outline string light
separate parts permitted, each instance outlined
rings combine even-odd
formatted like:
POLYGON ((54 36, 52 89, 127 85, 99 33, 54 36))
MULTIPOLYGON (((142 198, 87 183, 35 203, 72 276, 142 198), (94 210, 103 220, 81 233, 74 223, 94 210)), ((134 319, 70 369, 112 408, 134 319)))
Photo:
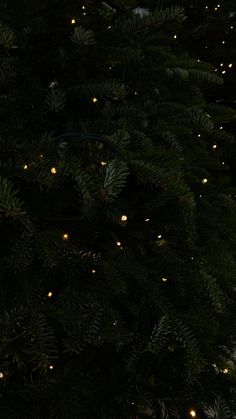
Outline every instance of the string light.
POLYGON ((53 295, 53 294, 50 290, 50 293, 49 291, 47 295, 50 299, 53 295))
POLYGON ((116 244, 119 248, 121 246, 121 242, 119 241, 117 241, 116 244))
POLYGON ((217 144, 215 144, 211 147, 214 149, 218 148, 217 147, 217 144))
POLYGON ((224 127, 220 126, 220 130, 224 129, 222 128, 224 127))
POLYGON ((24 170, 27 170, 28 169, 28 165, 25 164, 23 167, 24 170))
POLYGON ((163 282, 167 282, 168 279, 164 277, 162 277, 162 280, 163 282))
POLYGON ((111 29, 112 26, 110 24, 107 28, 107 29, 111 29))
POLYGON ((71 24, 75 24, 76 22, 77 21, 73 18, 72 20, 71 18, 71 24))
POLYGON ((198 137, 201 137, 201 134, 198 134, 198 137))
POLYGON ((91 272, 94 274, 96 273, 96 270, 94 269, 93 268, 91 272))
POLYGON ((63 240, 65 241, 69 240, 69 234, 68 233, 64 233, 63 236, 63 240))
POLYGON ((202 178, 202 183, 205 184, 209 181, 207 180, 209 179, 205 178, 203 180, 202 178))
POLYGON ((194 417, 198 416, 197 415, 195 410, 190 410, 189 415, 190 413, 190 416, 194 418, 194 417))
POLYGON ((224 374, 228 374, 229 372, 229 371, 226 367, 223 371, 224 374))
POLYGON ((126 220, 127 222, 128 218, 126 215, 122 215, 121 217, 121 221, 125 222, 126 220))
POLYGON ((144 220, 146 221, 144 222, 149 222, 151 220, 148 218, 144 220))
POLYGON ((224 70, 223 69, 222 74, 225 74, 227 72, 224 70))
POLYGON ((57 168, 56 167, 52 167, 51 170, 50 170, 52 174, 56 174, 57 172, 57 168))
POLYGON ((230 29, 234 29, 234 26, 231 26, 230 29))
POLYGON ((83 12, 83 15, 86 15, 86 12, 83 12))
POLYGON ((106 166, 107 163, 105 161, 101 161, 101 165, 104 166, 106 166))
POLYGON ((4 375, 1 371, 0 373, 0 378, 1 380, 4 376, 4 375))
POLYGON ((173 38, 176 39, 177 39, 177 35, 174 35, 173 38))
POLYGON ((51 364, 49 367, 50 370, 53 370, 54 368, 53 364, 52 366, 51 364))
POLYGON ((230 68, 232 68, 233 64, 231 63, 227 66, 230 68))
POLYGON ((92 98, 93 103, 99 102, 97 101, 99 100, 95 97, 92 98))
POLYGON ((222 63, 220 64, 221 68, 224 64, 222 63))
POLYGON ((225 41, 222 41, 222 44, 225 44, 225 41))
POLYGON ((162 235, 158 235, 157 238, 160 239, 162 238, 162 235))
POLYGON ((222 6, 219 4, 216 6, 219 8, 222 6))
POLYGON ((84 11, 86 9, 84 5, 83 4, 82 8, 84 11))
POLYGON ((226 162, 222 162, 222 165, 226 164, 224 163, 226 162))

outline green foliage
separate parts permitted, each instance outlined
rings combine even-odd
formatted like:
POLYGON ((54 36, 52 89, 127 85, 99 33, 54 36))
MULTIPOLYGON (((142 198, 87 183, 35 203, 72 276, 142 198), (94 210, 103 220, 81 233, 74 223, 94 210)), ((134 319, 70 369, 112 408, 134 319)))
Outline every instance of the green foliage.
POLYGON ((164 419, 184 418, 192 405, 202 416, 229 417, 235 415, 233 372, 235 368, 235 244, 236 237, 235 194, 226 158, 235 147, 235 137, 218 125, 233 120, 235 111, 212 102, 211 89, 220 89, 221 79, 215 73, 212 65, 188 56, 172 33, 184 32, 187 23, 183 7, 156 8, 156 2, 144 2, 151 12, 143 17, 135 15, 131 8, 140 7, 139 1, 117 3, 112 12, 103 2, 60 1, 6 2, 5 24, 0 27, 2 39, 0 78, 2 93, 0 100, 1 129, 0 194, 1 267, 0 354, 1 418, 115 419, 136 417, 148 413, 164 419), (211 365, 216 362, 219 367, 217 375, 211 365), (78 23, 75 27, 70 23, 73 16, 78 23), (214 405, 215 394, 222 396, 214 405), (231 371, 223 375, 225 366, 231 371), (211 147, 217 142, 217 151, 211 147))

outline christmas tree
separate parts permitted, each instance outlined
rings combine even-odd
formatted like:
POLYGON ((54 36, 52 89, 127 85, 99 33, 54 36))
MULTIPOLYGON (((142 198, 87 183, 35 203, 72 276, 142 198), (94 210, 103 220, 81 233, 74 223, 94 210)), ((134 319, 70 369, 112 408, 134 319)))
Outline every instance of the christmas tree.
POLYGON ((141 6, 138 2, 58 0, 8 0, 1 4, 0 42, 1 46, 0 82, 1 86, 0 107, 1 111, 0 160, 1 270, 0 359, 1 419, 43 418, 125 419, 149 416, 159 418, 233 418, 236 413, 235 391, 235 248, 236 230, 234 190, 229 171, 216 150, 218 142, 235 144, 234 137, 221 126, 234 118, 235 111, 210 100, 210 93, 222 88, 223 80, 212 65, 190 55, 178 42, 177 27, 186 28, 186 14, 181 6, 154 9, 150 1, 141 6))

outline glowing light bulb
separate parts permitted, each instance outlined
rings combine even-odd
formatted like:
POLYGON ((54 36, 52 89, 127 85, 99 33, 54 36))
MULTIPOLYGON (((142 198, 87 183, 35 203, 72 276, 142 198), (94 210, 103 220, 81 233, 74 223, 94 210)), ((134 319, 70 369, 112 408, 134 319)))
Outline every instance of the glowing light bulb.
POLYGON ((200 59, 198 59, 197 61, 199 64, 200 60, 200 59))
POLYGON ((217 147, 217 144, 215 144, 211 147, 214 149, 218 148, 217 147))
POLYGON ((222 162, 222 165, 226 164, 224 163, 226 162, 222 162))
POLYGON ((0 378, 1 380, 4 376, 4 375, 1 371, 0 373, 0 378))
POLYGON ((201 137, 201 134, 198 134, 198 137, 201 137))
POLYGON ((195 410, 190 410, 189 415, 190 413, 190 416, 194 418, 194 417, 198 416, 197 415, 195 410))
POLYGON ((50 293, 49 291, 47 295, 50 299, 53 295, 53 294, 50 290, 50 293))
POLYGON ((53 370, 54 368, 53 364, 52 366, 51 364, 49 367, 50 370, 53 370))
POLYGON ((227 66, 230 68, 232 68, 233 64, 231 63, 227 66))
POLYGON ((199 197, 202 198, 202 195, 200 193, 199 197))
POLYGON ((207 180, 209 179, 205 178, 203 180, 202 178, 202 183, 205 184, 209 181, 207 180))
POLYGON ((223 371, 224 374, 228 374, 229 372, 229 371, 226 367, 223 371))
POLYGON ((69 240, 69 234, 68 233, 64 233, 63 236, 63 240, 65 241, 69 240))
POLYGON ((137 95, 138 95, 138 92, 136 90, 134 94, 137 95))
POLYGON ((146 221, 144 222, 149 222, 151 220, 148 218, 144 220, 146 221))
POLYGON ((71 24, 75 24, 76 22, 77 21, 73 18, 72 20, 71 18, 71 24))
POLYGON ((221 68, 224 64, 222 63, 220 64, 221 68))
POLYGON ((107 28, 107 29, 111 29, 112 26, 110 24, 107 28))
POLYGON ((91 272, 94 274, 96 273, 96 270, 94 269, 93 268, 91 272))
POLYGON ((84 17, 86 14, 86 12, 83 12, 84 17))
POLYGON ((225 44, 225 41, 222 41, 222 44, 225 44))
POLYGON ((216 6, 219 8, 222 6, 219 4, 216 6))
POLYGON ((28 165, 25 164, 23 167, 24 170, 27 170, 28 169, 28 165))
POLYGON ((204 6, 206 7, 204 8, 208 10, 210 8, 208 6, 204 6))
POLYGON ((164 277, 162 277, 162 280, 163 282, 167 282, 168 279, 164 277))
POLYGON ((173 38, 176 39, 177 39, 177 35, 174 35, 173 38))
POLYGON ((220 130, 224 129, 222 128, 224 127, 220 126, 220 130))
POLYGON ((121 242, 119 241, 117 241, 116 244, 119 248, 121 246, 121 242))
POLYGON ((213 9, 216 11, 219 9, 216 7, 213 9))
POLYGON ((162 235, 159 235, 157 236, 159 240, 160 239, 162 238, 162 235))
POLYGON ((52 174, 56 174, 57 172, 57 168, 56 167, 52 167, 51 170, 50 170, 52 174))
POLYGON ((224 70, 223 69, 222 74, 225 74, 227 72, 224 70))
POLYGON ((234 29, 234 26, 231 26, 230 29, 234 29))
POLYGON ((104 166, 106 166, 107 163, 105 161, 101 161, 101 165, 104 166))
POLYGON ((93 103, 99 102, 97 101, 99 100, 95 97, 92 98, 93 103))
POLYGON ((82 8, 84 11, 86 9, 84 5, 83 4, 82 8))
POLYGON ((126 215, 122 215, 121 217, 121 221, 125 222, 126 220, 127 222, 128 218, 126 215))

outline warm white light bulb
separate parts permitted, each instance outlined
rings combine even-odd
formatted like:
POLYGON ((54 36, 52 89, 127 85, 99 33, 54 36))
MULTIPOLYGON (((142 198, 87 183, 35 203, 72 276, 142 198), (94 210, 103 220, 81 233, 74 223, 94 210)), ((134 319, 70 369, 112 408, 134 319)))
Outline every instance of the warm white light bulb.
POLYGON ((209 181, 207 180, 209 179, 205 178, 203 180, 202 178, 202 183, 205 184, 209 181))
POLYGON ((222 41, 222 44, 225 44, 225 41, 222 41))
POLYGON ((162 277, 162 280, 163 282, 167 282, 168 279, 164 277, 162 277))
POLYGON ((25 164, 23 167, 24 170, 27 170, 28 169, 28 165, 25 164))
POLYGON ((149 222, 150 220, 151 219, 147 218, 146 217, 145 222, 149 222))
POLYGON ((105 161, 101 161, 101 165, 104 166, 106 166, 107 163, 105 161))
POLYGON ((51 370, 53 370, 54 366, 52 365, 50 365, 49 368, 51 370))
POLYGON ((198 134, 198 137, 201 137, 201 134, 198 134))
POLYGON ((121 242, 119 241, 117 241, 116 244, 119 248, 121 246, 121 242))
POLYGON ((191 417, 194 417, 192 418, 196 417, 196 411, 194 410, 190 410, 190 412, 189 412, 191 417))
POLYGON ((222 128, 224 127, 220 126, 220 130, 224 129, 222 128))
POLYGON ((1 371, 0 373, 0 378, 1 380, 4 376, 4 375, 1 371))
POLYGON ((162 238, 162 235, 159 235, 157 236, 159 240, 160 239, 162 238))
POLYGON ((77 21, 73 18, 72 20, 71 18, 71 24, 75 24, 76 22, 77 21))
POLYGON ((224 163, 226 162, 222 162, 222 165, 226 164, 224 163))
POLYGON ((123 222, 128 220, 128 219, 127 215, 122 215, 121 217, 121 221, 123 221, 123 222))
POLYGON ((224 70, 223 69, 222 74, 225 74, 227 72, 224 70))
POLYGON ((231 26, 230 29, 234 29, 234 26, 231 26))
POLYGON ((174 35, 173 38, 176 39, 177 39, 177 35, 174 35))
POLYGON ((224 64, 222 63, 220 64, 221 68, 224 64))
POLYGON ((94 269, 92 269, 92 273, 95 274, 96 272, 96 270, 94 269))
POLYGON ((214 149, 218 148, 217 147, 217 144, 215 144, 211 147, 214 149))
POLYGON ((99 102, 97 101, 99 100, 95 97, 92 98, 93 103, 99 102))
POLYGON ((54 174, 58 173, 57 172, 57 168, 56 167, 52 167, 51 169, 51 173, 54 174))
POLYGON ((82 9, 85 10, 85 6, 83 4, 82 9))
POLYGON ((232 68, 233 64, 231 63, 227 66, 230 68, 232 68))
POLYGON ((228 374, 229 372, 229 371, 226 367, 223 371, 224 374, 228 374))
POLYGON ((50 299, 53 295, 53 294, 50 290, 50 293, 49 291, 47 295, 50 299))
POLYGON ((63 240, 65 240, 65 241, 69 240, 69 234, 68 233, 64 233, 63 236, 63 240))

